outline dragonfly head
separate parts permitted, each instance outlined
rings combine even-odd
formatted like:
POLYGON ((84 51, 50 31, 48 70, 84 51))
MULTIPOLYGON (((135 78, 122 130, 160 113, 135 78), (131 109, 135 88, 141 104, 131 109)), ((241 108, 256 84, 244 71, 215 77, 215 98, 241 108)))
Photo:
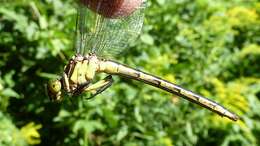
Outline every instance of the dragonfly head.
POLYGON ((51 80, 47 85, 47 93, 51 101, 61 101, 62 99, 61 93, 62 85, 60 80, 56 79, 57 80, 51 80))

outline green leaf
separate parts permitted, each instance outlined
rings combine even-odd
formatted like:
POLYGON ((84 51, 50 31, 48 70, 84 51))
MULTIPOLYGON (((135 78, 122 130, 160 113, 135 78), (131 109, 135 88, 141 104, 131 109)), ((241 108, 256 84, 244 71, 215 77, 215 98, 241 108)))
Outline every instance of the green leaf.
POLYGON ((141 34, 141 38, 142 42, 143 42, 149 45, 153 45, 154 44, 154 40, 152 36, 147 34, 143 34, 142 36, 141 34))
POLYGON ((9 97, 13 97, 18 98, 20 97, 20 95, 10 88, 7 88, 5 89, 0 92, 1 94, 1 95, 9 97))
POLYGON ((128 127, 127 126, 123 126, 119 131, 117 134, 116 140, 119 141, 121 141, 128 133, 128 127))

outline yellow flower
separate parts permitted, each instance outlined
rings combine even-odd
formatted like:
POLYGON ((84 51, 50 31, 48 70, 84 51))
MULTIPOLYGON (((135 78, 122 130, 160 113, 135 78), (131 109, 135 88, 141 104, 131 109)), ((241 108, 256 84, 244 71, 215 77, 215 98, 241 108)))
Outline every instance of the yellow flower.
POLYGON ((241 52, 240 54, 240 58, 241 56, 242 58, 247 56, 248 55, 252 54, 253 55, 259 55, 260 53, 260 46, 256 44, 249 44, 249 45, 244 47, 241 52))
POLYGON ((235 26, 239 26, 241 27, 246 26, 248 25, 257 23, 258 19, 258 15, 255 9, 242 7, 235 7, 231 9, 227 12, 228 19, 229 17, 229 22, 235 26))
POLYGON ((156 143, 156 145, 167 146, 173 146, 172 141, 169 137, 163 137, 159 139, 158 140, 156 143))
POLYGON ((31 144, 32 145, 40 144, 41 140, 40 139, 40 135, 37 130, 38 130, 43 127, 41 126, 43 125, 37 124, 37 126, 34 122, 30 122, 30 123, 22 127, 20 131, 22 136, 26 139, 27 143, 31 144))

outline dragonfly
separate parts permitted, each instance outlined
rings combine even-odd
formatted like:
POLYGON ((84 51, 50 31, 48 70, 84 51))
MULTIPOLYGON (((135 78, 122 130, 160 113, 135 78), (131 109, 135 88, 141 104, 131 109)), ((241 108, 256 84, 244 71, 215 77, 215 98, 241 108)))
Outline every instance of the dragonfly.
POLYGON ((236 122, 239 118, 238 116, 219 104, 209 99, 161 78, 117 62, 112 59, 116 57, 125 49, 126 49, 128 44, 136 40, 140 33, 141 32, 144 19, 144 12, 145 6, 141 6, 128 16, 117 18, 111 18, 105 17, 99 14, 80 3, 77 9, 77 16, 75 34, 75 54, 64 68, 64 70, 60 78, 49 82, 47 86, 48 97, 53 101, 61 101, 64 99, 64 95, 77 96, 81 95, 85 93, 90 93, 90 96, 85 99, 90 99, 101 93, 110 87, 113 82, 113 76, 119 76, 139 81, 158 88, 183 98, 193 103, 197 104, 218 114, 223 117, 226 117, 236 122), (98 81, 94 82, 95 76, 102 73, 108 74, 105 78, 98 81))

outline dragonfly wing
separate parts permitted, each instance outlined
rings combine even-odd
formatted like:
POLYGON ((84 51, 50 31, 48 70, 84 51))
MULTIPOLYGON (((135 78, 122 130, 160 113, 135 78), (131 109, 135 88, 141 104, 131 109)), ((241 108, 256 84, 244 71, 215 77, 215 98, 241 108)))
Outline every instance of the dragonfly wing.
POLYGON ((75 46, 76 48, 76 52, 82 55, 86 55, 89 53, 94 53, 99 56, 108 58, 114 57, 126 49, 129 44, 136 40, 141 31, 143 23, 144 17, 144 8, 142 7, 137 10, 129 16, 121 18, 111 19, 113 18, 106 18, 94 12, 93 12, 83 5, 79 5, 78 11, 77 22, 75 46))
POLYGON ((75 44, 75 49, 77 54, 85 55, 89 53, 94 53, 94 44, 96 40, 96 36, 100 30, 98 30, 102 23, 101 23, 103 20, 104 19, 97 15, 93 15, 93 11, 92 13, 88 8, 83 5, 81 5, 79 4, 77 11, 76 31, 75 44))

